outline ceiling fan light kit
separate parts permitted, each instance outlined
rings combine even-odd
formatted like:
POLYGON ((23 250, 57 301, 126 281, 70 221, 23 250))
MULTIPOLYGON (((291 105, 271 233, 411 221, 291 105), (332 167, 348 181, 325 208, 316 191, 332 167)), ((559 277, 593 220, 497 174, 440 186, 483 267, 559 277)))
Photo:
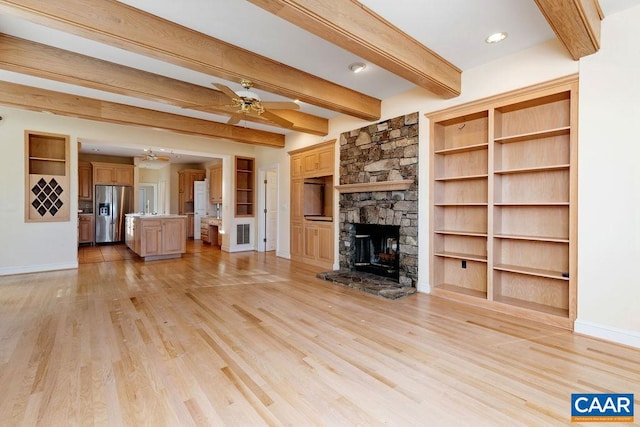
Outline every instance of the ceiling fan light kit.
POLYGON ((294 124, 267 109, 299 109, 299 105, 294 102, 263 102, 258 95, 250 90, 253 86, 253 82, 245 79, 240 83, 244 89, 239 91, 235 92, 225 85, 218 83, 213 83, 214 86, 230 99, 230 103, 226 106, 232 115, 226 124, 235 124, 249 115, 260 117, 264 119, 286 128, 291 128, 294 124))

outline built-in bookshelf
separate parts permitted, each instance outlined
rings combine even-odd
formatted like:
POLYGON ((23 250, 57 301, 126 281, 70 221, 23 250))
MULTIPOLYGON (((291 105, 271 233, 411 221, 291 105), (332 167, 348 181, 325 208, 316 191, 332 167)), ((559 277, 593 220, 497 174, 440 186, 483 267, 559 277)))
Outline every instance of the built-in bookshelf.
POLYGON ((428 115, 431 122, 432 179, 431 254, 432 287, 435 294, 572 329, 576 313, 576 228, 577 80, 571 77, 428 115))

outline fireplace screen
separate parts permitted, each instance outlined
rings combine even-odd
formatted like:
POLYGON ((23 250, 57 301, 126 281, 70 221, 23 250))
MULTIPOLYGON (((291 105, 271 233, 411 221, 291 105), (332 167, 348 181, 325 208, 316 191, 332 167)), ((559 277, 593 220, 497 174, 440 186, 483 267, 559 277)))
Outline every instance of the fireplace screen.
POLYGON ((352 265, 357 270, 365 271, 398 280, 399 274, 399 226, 395 226, 364 224, 355 224, 355 235, 352 243, 355 248, 352 265))

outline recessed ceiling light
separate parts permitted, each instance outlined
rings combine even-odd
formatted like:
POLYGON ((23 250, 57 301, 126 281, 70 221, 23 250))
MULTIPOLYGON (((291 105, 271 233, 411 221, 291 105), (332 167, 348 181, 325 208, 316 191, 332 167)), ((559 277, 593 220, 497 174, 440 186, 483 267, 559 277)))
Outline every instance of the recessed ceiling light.
POLYGON ((357 62, 350 64, 348 67, 348 69, 354 73, 358 73, 362 71, 366 68, 366 64, 365 64, 361 62, 357 62))
POLYGON ((506 38, 508 34, 505 32, 500 32, 492 34, 485 39, 485 42, 490 44, 494 43, 498 43, 506 38))

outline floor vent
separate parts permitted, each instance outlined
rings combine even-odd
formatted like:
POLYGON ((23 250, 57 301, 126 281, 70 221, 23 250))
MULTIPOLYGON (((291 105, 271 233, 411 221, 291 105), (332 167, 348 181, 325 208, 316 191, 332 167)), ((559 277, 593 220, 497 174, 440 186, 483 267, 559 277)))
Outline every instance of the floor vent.
POLYGON ((246 244, 250 244, 250 224, 238 224, 237 227, 237 244, 240 245, 246 244))

